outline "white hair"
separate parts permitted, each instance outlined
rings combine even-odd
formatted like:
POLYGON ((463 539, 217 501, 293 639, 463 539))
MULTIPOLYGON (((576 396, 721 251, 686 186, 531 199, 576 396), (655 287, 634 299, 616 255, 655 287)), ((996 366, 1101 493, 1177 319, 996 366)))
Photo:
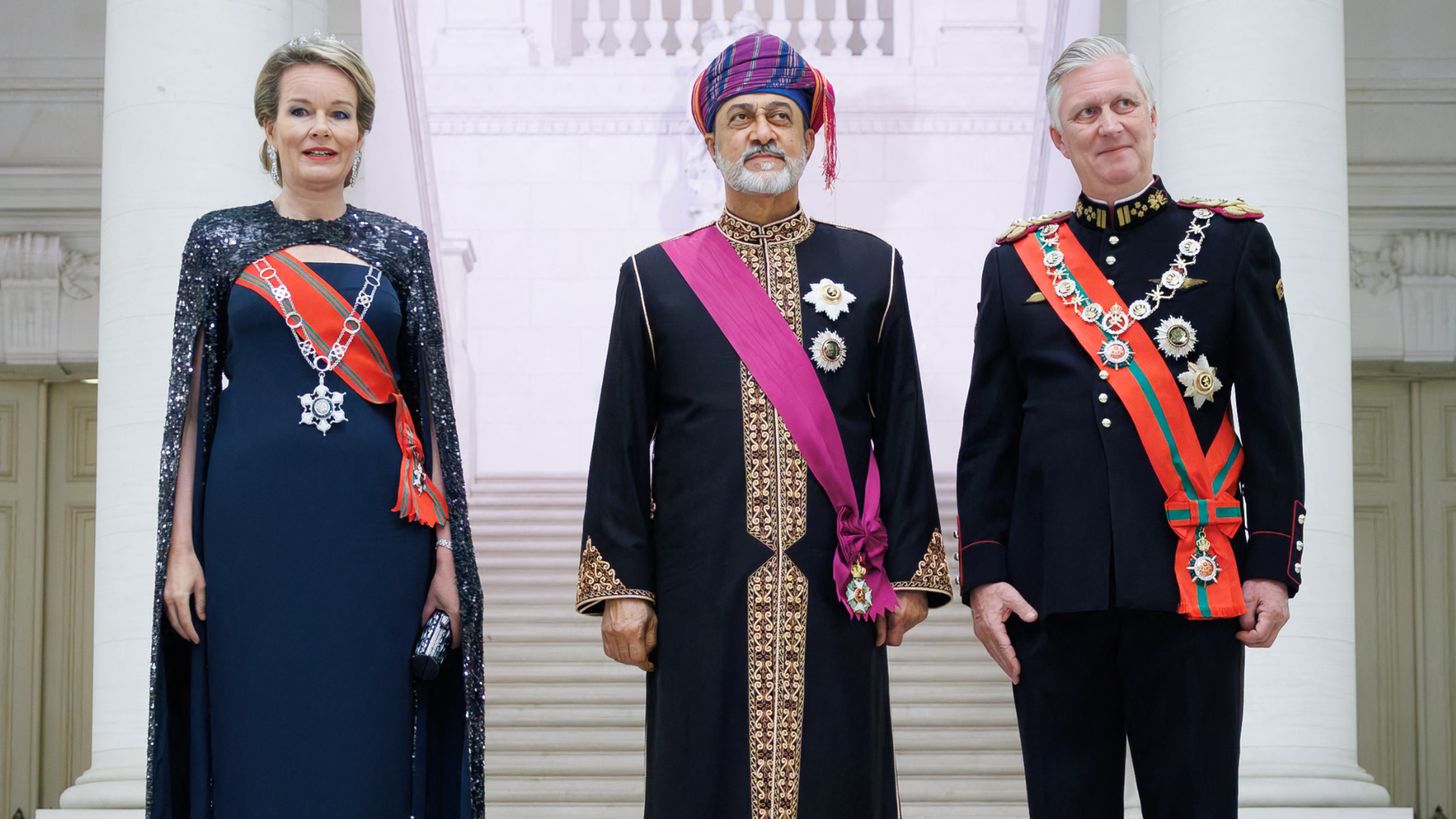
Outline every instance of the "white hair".
POLYGON ((799 182, 807 163, 807 144, 804 152, 798 157, 787 156, 785 151, 773 144, 750 147, 736 162, 728 160, 715 148, 713 157, 723 176, 727 185, 734 190, 744 194, 775 195, 784 193, 791 189, 799 182), (757 171, 749 169, 746 163, 760 153, 776 156, 784 160, 785 166, 777 171, 757 171))
POLYGON ((1068 73, 1109 58, 1118 57, 1126 60, 1147 104, 1155 107, 1152 81, 1141 61, 1118 40, 1104 35, 1077 39, 1067 46, 1055 62, 1047 77, 1045 93, 1049 120, 1057 131, 1061 132, 1062 124, 1059 110, 1061 99, 1061 81, 1068 73))

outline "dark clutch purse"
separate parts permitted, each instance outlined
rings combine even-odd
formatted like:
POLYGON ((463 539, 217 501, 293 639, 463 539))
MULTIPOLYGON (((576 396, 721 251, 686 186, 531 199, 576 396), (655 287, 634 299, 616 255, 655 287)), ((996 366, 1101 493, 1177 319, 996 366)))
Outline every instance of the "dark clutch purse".
POLYGON ((415 678, 425 681, 435 680, 441 670, 451 639, 450 617, 443 611, 437 609, 428 619, 422 628, 411 661, 411 669, 415 678))

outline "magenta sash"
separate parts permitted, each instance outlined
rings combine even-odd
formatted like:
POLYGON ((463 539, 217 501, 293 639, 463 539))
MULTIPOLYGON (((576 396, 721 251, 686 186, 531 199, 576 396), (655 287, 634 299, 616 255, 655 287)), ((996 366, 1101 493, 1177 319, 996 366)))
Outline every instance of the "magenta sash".
POLYGON ((880 517, 880 479, 873 451, 869 459, 864 508, 860 510, 837 422, 806 350, 779 310, 741 258, 714 225, 662 243, 665 251, 776 409, 810 469, 836 510, 838 543, 832 568, 836 594, 853 618, 872 620, 896 607, 896 597, 883 565, 889 541, 880 517), (867 570, 864 579, 871 589, 871 606, 866 614, 856 614, 844 595, 857 561, 867 570))

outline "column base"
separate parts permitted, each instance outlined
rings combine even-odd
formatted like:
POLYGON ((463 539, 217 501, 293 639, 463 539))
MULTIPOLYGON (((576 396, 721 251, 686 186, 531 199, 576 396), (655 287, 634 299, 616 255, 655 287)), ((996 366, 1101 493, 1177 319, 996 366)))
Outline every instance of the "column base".
MULTIPOLYGON (((1407 807, 1240 807, 1239 812, 1239 819, 1411 819, 1411 809, 1407 807)), ((1123 819, 1143 819, 1143 812, 1135 807, 1128 807, 1123 814, 1123 819)), ((45 819, 43 815, 35 819, 45 819)))
POLYGON ((100 810, 89 807, 82 809, 72 810, 67 807, 58 807, 58 809, 44 810, 36 810, 34 819, 141 819, 141 807, 120 807, 114 810, 100 810))
POLYGON ((1239 819, 1411 819, 1412 811, 1409 807, 1242 807, 1239 811, 1239 819))
POLYGON ((123 764, 106 767, 93 767, 78 777, 75 784, 65 790, 60 797, 61 810, 38 811, 37 819, 41 816, 62 817, 66 819, 89 819, 93 813, 112 817, 133 816, 140 817, 145 805, 145 791, 146 775, 145 766, 123 764))

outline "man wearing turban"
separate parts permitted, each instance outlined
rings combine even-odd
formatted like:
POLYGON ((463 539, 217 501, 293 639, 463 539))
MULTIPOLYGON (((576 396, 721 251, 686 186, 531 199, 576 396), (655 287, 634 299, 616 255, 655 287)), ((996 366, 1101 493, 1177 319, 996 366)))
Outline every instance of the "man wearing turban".
POLYGON ((800 207, 797 183, 823 132, 826 182, 835 179, 834 90, 800 55, 777 37, 755 33, 732 44, 696 79, 692 114, 725 181, 726 211, 712 224, 639 252, 622 264, 591 459, 577 597, 577 610, 602 616, 603 649, 611 658, 647 671, 647 817, 886 819, 899 815, 889 711, 886 648, 951 596, 931 469, 922 394, 900 255, 889 244, 867 233, 813 220, 800 207))

